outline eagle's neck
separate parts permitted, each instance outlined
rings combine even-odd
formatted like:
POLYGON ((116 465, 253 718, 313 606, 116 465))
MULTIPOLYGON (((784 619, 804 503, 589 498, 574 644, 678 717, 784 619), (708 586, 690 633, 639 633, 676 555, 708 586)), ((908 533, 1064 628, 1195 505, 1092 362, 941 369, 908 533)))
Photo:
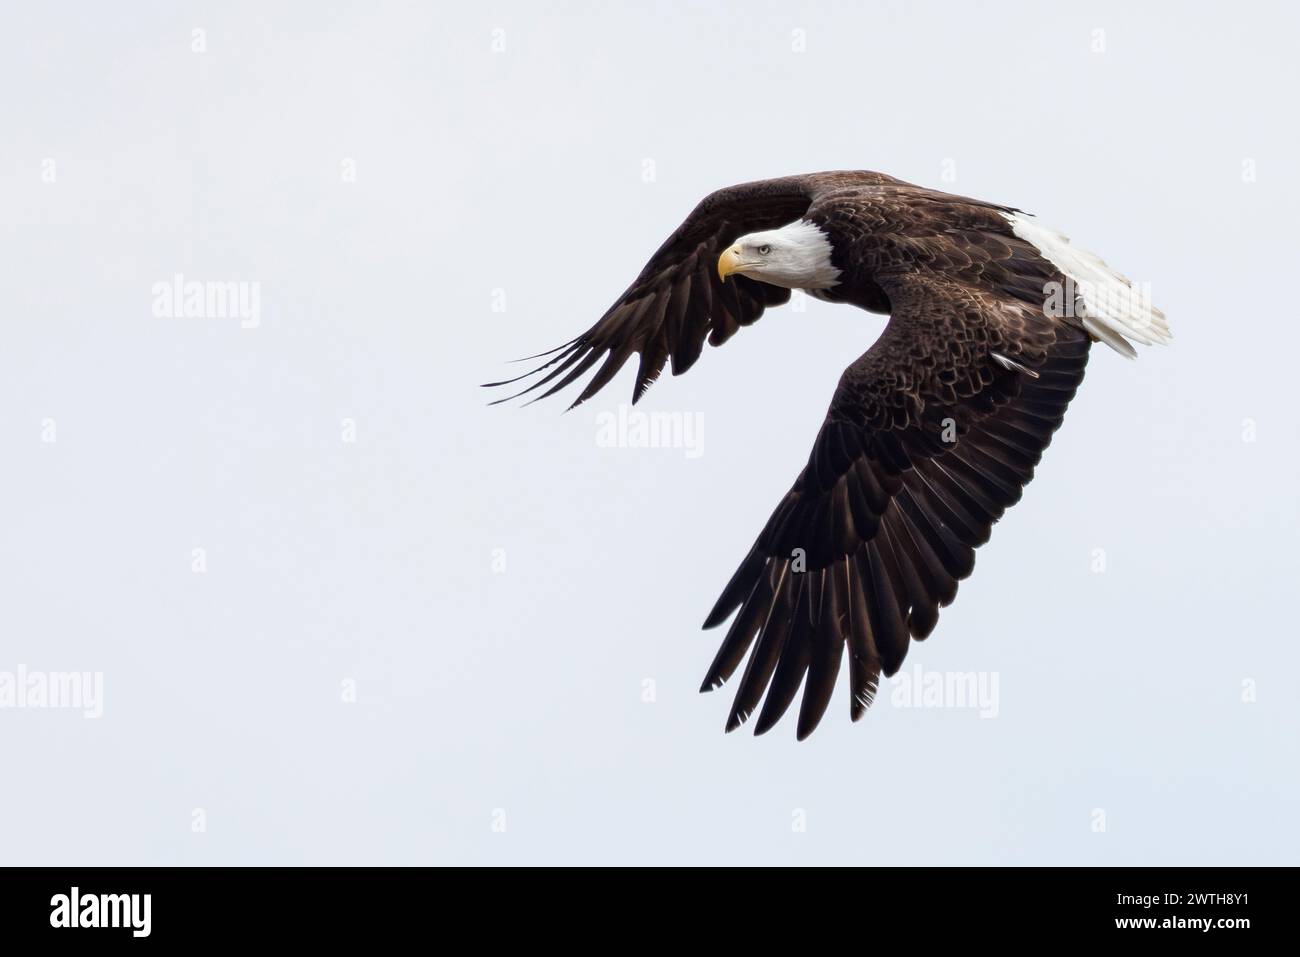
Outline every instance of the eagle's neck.
POLYGON ((792 283, 792 288, 800 288, 813 294, 830 289, 838 283, 841 271, 832 264, 832 245, 826 232, 819 226, 806 220, 799 220, 777 230, 778 234, 788 238, 795 250, 795 267, 797 283, 792 283))

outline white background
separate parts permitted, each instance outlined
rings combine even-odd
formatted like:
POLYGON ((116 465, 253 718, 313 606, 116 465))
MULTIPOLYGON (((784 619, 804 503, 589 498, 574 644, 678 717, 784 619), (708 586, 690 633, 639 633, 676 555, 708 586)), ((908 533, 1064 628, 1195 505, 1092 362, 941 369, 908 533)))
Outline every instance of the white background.
POLYGON ((7 4, 0 46, 3 343, 0 347, 0 668, 103 671, 104 717, 63 710, 0 709, 0 863, 571 863, 1152 864, 1297 863, 1297 742, 1295 300, 1297 13, 1287 4, 533 4, 261 3, 7 4), (818 733, 796 745, 792 716, 766 737, 721 733, 732 691, 696 694, 720 636, 697 626, 804 460, 840 371, 878 336, 883 318, 824 304, 772 312, 678 380, 665 376, 636 408, 700 416, 704 451, 599 447, 596 416, 629 400, 633 365, 594 402, 564 416, 565 401, 488 409, 479 384, 588 327, 705 192, 748 178, 858 167, 1031 210, 1142 283, 1172 320, 1176 341, 1129 364, 1103 348, 1025 498, 1002 522, 931 640, 912 649, 906 668, 997 673, 1000 713, 892 707, 888 685, 864 722, 851 724, 843 685, 818 733), (260 282, 262 320, 155 318, 151 288, 175 276, 260 282))

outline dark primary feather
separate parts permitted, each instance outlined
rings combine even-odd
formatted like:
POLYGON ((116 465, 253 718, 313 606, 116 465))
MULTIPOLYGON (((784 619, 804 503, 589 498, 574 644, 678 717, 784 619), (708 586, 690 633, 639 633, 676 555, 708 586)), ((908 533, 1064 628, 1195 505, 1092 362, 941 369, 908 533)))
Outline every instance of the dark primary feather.
POLYGON ((1083 378, 1091 340, 1077 321, 1043 314, 1044 284, 1065 278, 1030 245, 1012 234, 1003 207, 923 189, 875 173, 826 173, 734 187, 708 197, 652 258, 635 282, 594 327, 559 350, 526 392, 549 385, 548 396, 605 359, 576 401, 593 396, 633 354, 641 355, 633 399, 639 398, 668 361, 677 375, 696 361, 706 338, 716 346, 789 293, 751 280, 718 282, 714 267, 719 253, 739 235, 806 217, 827 231, 841 279, 828 298, 891 314, 879 339, 844 372, 804 469, 772 515, 704 623, 711 629, 735 615, 700 689, 718 688, 745 663, 726 726, 730 732, 759 711, 755 733, 766 732, 786 713, 803 687, 796 734, 806 738, 825 714, 847 651, 851 718, 858 721, 877 693, 880 677, 898 671, 912 641, 926 638, 973 568, 975 549, 988 540, 993 524, 1018 500, 1083 378))

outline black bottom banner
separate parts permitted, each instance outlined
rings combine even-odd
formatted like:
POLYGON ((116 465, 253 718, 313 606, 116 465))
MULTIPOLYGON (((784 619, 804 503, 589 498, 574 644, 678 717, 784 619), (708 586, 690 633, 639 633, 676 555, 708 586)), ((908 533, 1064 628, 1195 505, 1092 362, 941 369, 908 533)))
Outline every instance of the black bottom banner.
POLYGON ((696 947, 703 936, 755 937, 772 948, 781 946, 768 936, 778 928, 805 933, 820 919, 827 941, 859 926, 869 939, 881 932, 920 933, 926 943, 949 938, 1001 942, 1110 938, 1177 948, 1201 939, 1232 947, 1261 932, 1269 939, 1292 926, 1282 911, 1291 872, 1265 869, 958 869, 694 870, 608 871, 520 869, 68 868, 0 870, 0 922, 8 943, 58 944, 247 942, 400 943, 419 931, 482 933, 495 944, 516 934, 532 942, 540 935, 589 936, 610 946, 686 933, 696 947))

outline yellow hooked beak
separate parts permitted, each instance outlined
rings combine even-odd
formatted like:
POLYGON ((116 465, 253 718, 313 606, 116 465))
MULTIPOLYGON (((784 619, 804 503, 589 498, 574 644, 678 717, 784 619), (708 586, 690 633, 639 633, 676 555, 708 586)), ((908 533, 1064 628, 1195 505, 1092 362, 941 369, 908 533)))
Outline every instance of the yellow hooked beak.
POLYGON ((743 264, 739 247, 733 246, 721 254, 718 261, 718 273, 721 280, 725 281, 728 276, 739 271, 743 264))

